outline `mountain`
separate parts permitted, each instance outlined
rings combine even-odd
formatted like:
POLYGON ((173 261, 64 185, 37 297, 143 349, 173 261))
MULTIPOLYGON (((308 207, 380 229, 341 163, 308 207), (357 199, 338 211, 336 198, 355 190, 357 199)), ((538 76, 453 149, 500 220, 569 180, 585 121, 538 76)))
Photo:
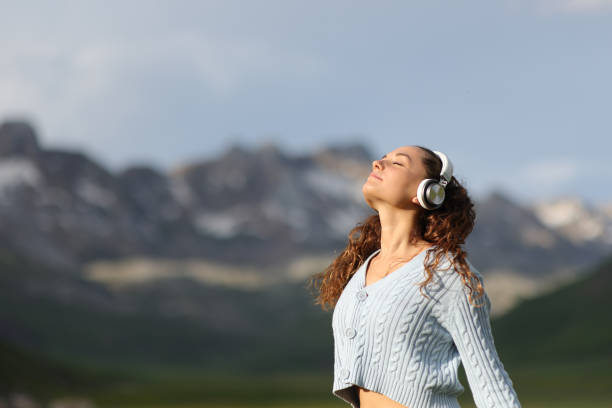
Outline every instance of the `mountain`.
POLYGON ((612 204, 597 206, 591 205, 579 197, 568 196, 552 200, 540 201, 531 205, 530 208, 544 225, 556 231, 575 243, 592 243, 596 245, 600 243, 612 244, 612 204))
MULTIPOLYGON (((38 142, 35 130, 27 122, 9 121, 0 125, 0 240, 2 246, 58 269, 78 273, 92 261, 121 260, 136 256, 154 259, 204 259, 222 264, 263 268, 282 267, 302 256, 328 256, 345 245, 347 232, 359 221, 373 212, 363 201, 361 187, 369 172, 373 157, 363 145, 332 145, 304 155, 290 156, 269 143, 251 151, 233 144, 220 157, 181 165, 166 174, 154 168, 143 165, 128 167, 114 175, 83 153, 43 148, 38 142)), ((576 241, 548 225, 531 209, 521 207, 499 193, 494 192, 482 202, 477 202, 477 225, 466 246, 485 274, 488 269, 503 267, 527 276, 553 275, 560 271, 576 270, 601 256, 611 246, 606 240, 576 241)))
MULTIPOLYGON (((235 144, 217 158, 182 164, 166 174, 146 165, 132 166, 113 174, 83 153, 40 147, 34 129, 26 122, 4 122, 0 129, 0 339, 59 358, 147 364, 192 364, 210 367, 280 367, 292 357, 291 350, 302 350, 300 368, 322 367, 327 361, 325 345, 330 341, 326 316, 315 309, 302 286, 307 277, 325 268, 346 244, 348 230, 371 212, 362 198, 361 185, 369 173, 372 157, 363 145, 331 145, 311 153, 291 157, 270 143, 249 151, 235 144), (311 340, 298 337, 304 328, 313 334, 311 340)), ((534 296, 581 276, 587 267, 611 252, 609 243, 601 236, 578 241, 542 218, 542 214, 514 202, 511 198, 494 191, 476 204, 477 222, 465 245, 470 258, 483 274, 495 316, 510 310, 521 298, 534 296)))
POLYGON ((366 214, 366 207, 359 201, 359 184, 367 174, 367 168, 362 165, 367 153, 361 146, 332 147, 307 156, 289 157, 273 146, 263 146, 257 151, 248 151, 233 145, 217 159, 182 165, 167 174, 143 165, 127 168, 114 175, 82 153, 42 148, 38 143, 35 130, 26 122, 5 122, 0 127, 0 239, 3 246, 60 269, 78 271, 86 262, 102 259, 114 259, 135 255, 175 258, 193 257, 260 266, 283 262, 305 252, 320 252, 339 247, 350 227, 366 214))
POLYGON ((524 208, 498 192, 494 191, 481 202, 475 202, 476 223, 473 231, 466 241, 466 246, 476 262, 484 272, 499 269, 514 269, 519 275, 542 277, 553 274, 557 271, 578 271, 598 259, 611 249, 610 245, 604 242, 574 242, 561 233, 548 227, 528 208, 524 208))

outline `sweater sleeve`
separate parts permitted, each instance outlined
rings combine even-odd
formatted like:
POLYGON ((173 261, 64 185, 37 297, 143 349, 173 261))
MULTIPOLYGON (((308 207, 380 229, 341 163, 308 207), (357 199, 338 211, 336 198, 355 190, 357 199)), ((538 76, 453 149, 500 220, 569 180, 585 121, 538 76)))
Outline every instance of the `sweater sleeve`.
POLYGON ((479 304, 484 301, 484 306, 478 307, 472 305, 469 301, 469 289, 462 284, 455 299, 448 305, 447 326, 460 355, 475 403, 478 408, 520 408, 521 404, 513 387, 513 383, 505 369, 497 353, 490 323, 490 315, 491 303, 485 290, 481 298, 474 299, 474 303, 479 304))

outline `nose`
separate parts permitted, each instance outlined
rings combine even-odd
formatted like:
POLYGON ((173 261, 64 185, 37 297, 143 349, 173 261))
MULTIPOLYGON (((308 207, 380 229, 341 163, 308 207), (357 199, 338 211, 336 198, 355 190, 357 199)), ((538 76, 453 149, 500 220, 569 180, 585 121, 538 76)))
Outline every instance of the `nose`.
POLYGON ((374 169, 376 168, 381 169, 382 167, 381 160, 374 160, 372 163, 372 168, 374 169))

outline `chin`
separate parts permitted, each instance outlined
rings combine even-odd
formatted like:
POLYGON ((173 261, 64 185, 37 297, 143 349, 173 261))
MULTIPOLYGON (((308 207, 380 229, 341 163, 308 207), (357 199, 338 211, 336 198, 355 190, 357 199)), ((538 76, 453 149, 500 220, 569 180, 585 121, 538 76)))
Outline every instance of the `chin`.
POLYGON ((373 202, 371 199, 371 195, 365 192, 364 191, 363 198, 364 196, 364 200, 369 207, 376 211, 377 211, 373 204, 373 202))
POLYGON ((362 191, 366 196, 367 192, 371 190, 372 186, 367 180, 362 186, 362 191))

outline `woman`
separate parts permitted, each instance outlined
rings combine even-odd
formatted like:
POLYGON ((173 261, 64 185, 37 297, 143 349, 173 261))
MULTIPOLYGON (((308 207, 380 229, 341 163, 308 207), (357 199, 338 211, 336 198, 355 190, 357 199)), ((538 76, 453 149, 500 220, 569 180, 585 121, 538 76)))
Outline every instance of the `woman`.
POLYGON ((368 408, 401 408, 459 407, 457 397, 465 391, 458 379, 458 366, 463 363, 477 408, 521 407, 519 400, 495 348, 489 317, 491 304, 484 289, 482 276, 466 257, 466 252, 460 247, 472 230, 475 218, 473 204, 464 187, 452 176, 453 166, 445 154, 419 146, 402 146, 372 162, 372 171, 362 188, 365 201, 376 212, 350 231, 348 245, 326 270, 314 276, 311 281, 318 290, 316 302, 326 309, 334 305, 332 321, 335 354, 333 394, 355 407, 368 408))

